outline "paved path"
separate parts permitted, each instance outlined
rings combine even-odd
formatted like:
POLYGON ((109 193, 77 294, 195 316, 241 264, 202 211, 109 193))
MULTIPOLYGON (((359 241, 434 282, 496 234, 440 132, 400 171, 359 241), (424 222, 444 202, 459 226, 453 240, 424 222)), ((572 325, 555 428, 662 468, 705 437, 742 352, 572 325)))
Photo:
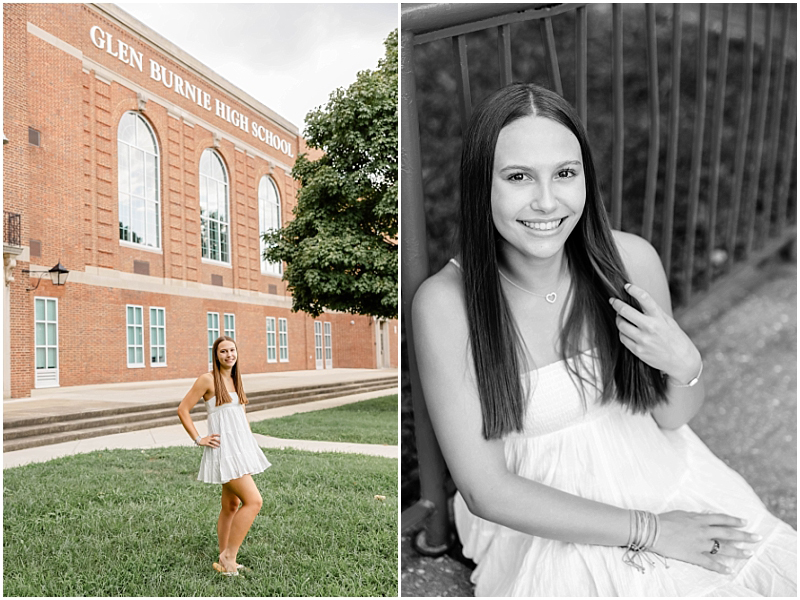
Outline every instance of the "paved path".
MULTIPOLYGON (((46 414, 63 414, 67 412, 81 412, 89 408, 100 409, 115 406, 172 400, 180 401, 195 379, 94 386, 80 386, 37 391, 31 398, 3 401, 4 419, 46 414)), ((180 423, 173 425, 66 442, 3 453, 3 469, 74 454, 104 449, 142 449, 182 445, 191 446, 192 442, 180 423)), ((322 372, 302 371, 264 375, 250 375, 243 378, 246 389, 251 392, 288 388, 298 385, 308 385, 392 376, 396 376, 397 370, 334 369, 322 372)), ((395 458, 399 456, 398 446, 391 446, 298 440, 287 440, 254 433, 261 448, 296 448, 309 451, 358 453, 395 458)), ((248 412, 248 420, 252 422, 333 407, 368 399, 400 393, 397 388, 388 388, 306 403, 248 412)), ((206 433, 206 421, 197 421, 198 431, 202 434, 206 433)))
MULTIPOLYGON (((32 390, 29 398, 3 400, 3 421, 34 416, 62 415, 69 413, 85 412, 89 410, 150 404, 171 401, 180 402, 194 383, 195 378, 77 386, 32 390)), ((304 386, 397 377, 397 369, 330 369, 315 371, 305 370, 243 375, 243 384, 248 393, 276 390, 304 386)))

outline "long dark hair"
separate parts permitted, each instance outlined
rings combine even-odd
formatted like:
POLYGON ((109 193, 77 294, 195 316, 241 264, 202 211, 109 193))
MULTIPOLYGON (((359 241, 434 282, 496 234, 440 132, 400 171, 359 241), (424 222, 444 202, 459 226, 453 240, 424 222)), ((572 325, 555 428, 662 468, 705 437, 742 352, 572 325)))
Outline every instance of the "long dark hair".
POLYGON ((223 404, 233 402, 222 379, 221 372, 221 367, 217 353, 218 347, 222 342, 227 341, 233 342, 237 350, 237 360, 232 369, 231 375, 236 393, 239 399, 240 404, 247 404, 248 402, 243 386, 239 367, 238 352, 238 348, 234 339, 228 336, 224 335, 217 338, 214 342, 212 347, 213 363, 213 377, 215 389, 216 402, 216 406, 223 404))
POLYGON ((493 223, 491 204, 491 181, 496 144, 500 131, 515 120, 532 115, 548 118, 565 126, 575 135, 580 145, 586 185, 586 201, 582 216, 564 246, 572 281, 569 299, 572 303, 568 314, 563 315, 558 350, 573 377, 579 380, 584 399, 586 384, 592 384, 601 390, 601 403, 614 399, 635 412, 646 412, 666 400, 666 384, 660 372, 643 362, 622 345, 615 322, 616 314, 608 300, 616 296, 640 310, 639 303, 622 288, 629 280, 613 238, 609 221, 603 204, 585 129, 574 109, 561 96, 534 84, 512 84, 494 93, 475 109, 463 142, 461 169, 461 225, 460 246, 470 341, 482 410, 484 439, 495 439, 514 431, 522 431, 527 395, 521 376, 526 360, 522 342, 500 283, 497 254, 501 238, 493 223), (597 354, 597 366, 590 377, 580 359, 573 362, 567 358, 579 353, 582 336, 587 336, 597 354))

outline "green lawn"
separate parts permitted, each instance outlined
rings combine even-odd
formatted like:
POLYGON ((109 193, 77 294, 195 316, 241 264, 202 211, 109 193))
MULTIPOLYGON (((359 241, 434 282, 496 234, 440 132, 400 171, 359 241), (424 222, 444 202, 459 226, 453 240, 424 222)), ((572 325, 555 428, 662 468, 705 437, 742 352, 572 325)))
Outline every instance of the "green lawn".
POLYGON ((279 418, 269 419, 251 423, 252 432, 285 439, 321 440, 326 441, 393 445, 398 445, 398 395, 392 395, 349 404, 333 408, 301 413, 279 418))
POLYGON ((238 561, 253 570, 233 579, 218 574, 210 567, 217 558, 216 524, 221 487, 195 481, 201 454, 195 448, 180 447, 148 450, 121 450, 92 452, 4 470, 4 596, 397 596, 397 460, 359 455, 305 452, 289 449, 267 451, 272 467, 254 478, 264 498, 264 505, 240 551, 238 561))

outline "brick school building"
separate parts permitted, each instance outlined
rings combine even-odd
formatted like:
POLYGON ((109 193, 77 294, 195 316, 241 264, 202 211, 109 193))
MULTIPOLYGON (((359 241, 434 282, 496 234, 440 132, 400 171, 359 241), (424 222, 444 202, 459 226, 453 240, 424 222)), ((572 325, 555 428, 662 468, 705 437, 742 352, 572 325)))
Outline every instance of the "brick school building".
POLYGON ((222 333, 236 338, 243 373, 340 368, 397 367, 397 322, 339 313, 326 313, 317 318, 291 311, 292 298, 282 279, 282 265, 262 261, 260 233, 290 220, 299 186, 290 175, 297 154, 307 151, 296 127, 114 5, 74 4, 4 4, 3 185, 4 223, 4 397, 26 397, 36 388, 196 377, 209 368, 211 342, 222 333), (70 271, 65 285, 53 285, 49 271, 59 265, 70 271))

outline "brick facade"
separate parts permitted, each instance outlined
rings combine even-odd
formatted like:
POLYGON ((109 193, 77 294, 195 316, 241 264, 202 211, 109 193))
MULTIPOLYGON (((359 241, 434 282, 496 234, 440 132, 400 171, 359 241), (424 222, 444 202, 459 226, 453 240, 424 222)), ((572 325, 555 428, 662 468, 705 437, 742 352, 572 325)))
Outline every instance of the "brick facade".
MULTIPOLYGON (((291 298, 281 277, 261 274, 258 187, 262 176, 272 177, 280 197, 282 223, 291 218, 298 188, 290 173, 295 157, 306 149, 295 127, 221 78, 119 9, 80 4, 5 4, 4 9, 4 149, 4 210, 22 214, 22 249, 10 286, 11 397, 26 397, 35 386, 34 297, 58 298, 58 373, 60 386, 193 377, 207 369, 206 312, 219 312, 221 330, 224 313, 235 314, 237 343, 243 372, 314 369, 314 319, 303 313, 291 313, 291 298), (117 134, 120 119, 130 110, 144 117, 155 135, 159 154, 160 249, 120 241, 117 134), (214 148, 227 169, 229 197, 229 264, 224 265, 202 258, 199 188, 199 158, 207 148, 214 148), (145 367, 129 369, 126 358, 126 305, 143 306, 145 367), (166 319, 166 367, 149 365, 149 307, 164 307, 166 319), (267 362, 266 317, 288 319, 289 362, 267 362), (49 268, 60 261, 70 272, 68 284, 57 288, 45 276, 36 291, 25 291, 37 278, 20 273, 22 268, 49 268), (41 146, 28 142, 28 127, 41 133, 41 146), (170 75, 171 89, 153 77, 157 73, 170 75), (233 122, 218 113, 219 105, 234 112, 233 122)), ((368 317, 327 313, 316 320, 331 323, 333 367, 375 368, 379 366, 380 324, 368 317)), ((388 323, 389 365, 397 367, 397 322, 388 323)))

